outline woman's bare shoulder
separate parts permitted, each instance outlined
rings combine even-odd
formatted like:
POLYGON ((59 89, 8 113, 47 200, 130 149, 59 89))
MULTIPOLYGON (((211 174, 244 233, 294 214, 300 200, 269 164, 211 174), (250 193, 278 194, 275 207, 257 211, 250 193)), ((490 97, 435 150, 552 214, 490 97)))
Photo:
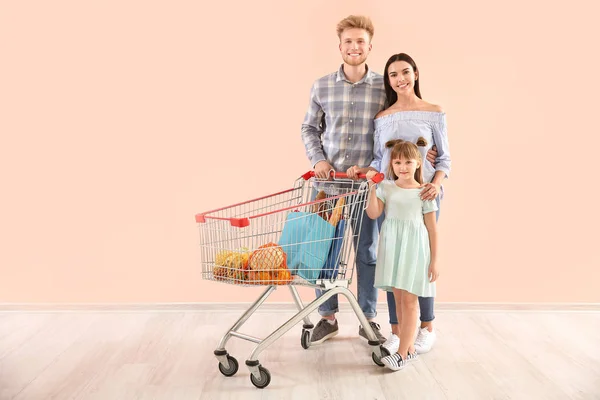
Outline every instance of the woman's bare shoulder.
POLYGON ((379 118, 390 114, 394 112, 389 110, 391 109, 385 109, 387 110, 383 110, 376 114, 375 119, 377 119, 379 118))
POLYGON ((423 111, 437 112, 442 113, 444 112, 443 108, 439 105, 433 104, 423 101, 422 105, 423 111))

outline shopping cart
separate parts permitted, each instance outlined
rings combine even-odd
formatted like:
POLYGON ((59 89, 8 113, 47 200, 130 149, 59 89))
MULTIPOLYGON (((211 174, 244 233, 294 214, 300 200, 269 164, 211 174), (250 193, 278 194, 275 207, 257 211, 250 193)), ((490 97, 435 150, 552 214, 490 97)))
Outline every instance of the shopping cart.
MULTIPOLYGON (((349 288, 353 278, 355 259, 351 257, 358 244, 363 215, 370 190, 363 174, 358 181, 348 179, 346 174, 331 171, 329 180, 316 180, 314 172, 310 171, 298 178, 292 188, 266 196, 195 215, 200 232, 202 279, 240 286, 267 286, 264 291, 223 336, 214 353, 219 362, 219 371, 226 376, 233 376, 238 370, 238 361, 227 352, 226 345, 231 336, 258 344, 245 362, 251 373, 250 377, 252 384, 259 388, 269 386, 271 373, 258 362, 259 354, 302 320, 301 346, 307 350, 311 343, 312 324, 308 315, 335 294, 340 294, 346 297, 364 330, 372 350, 372 360, 381 367, 382 347, 349 288), (264 339, 257 338, 238 331, 277 287, 287 285, 298 310, 296 314, 264 339), (297 284, 325 290, 324 294, 305 306, 296 289, 297 284)), ((379 174, 372 180, 379 183, 384 177, 379 174)))

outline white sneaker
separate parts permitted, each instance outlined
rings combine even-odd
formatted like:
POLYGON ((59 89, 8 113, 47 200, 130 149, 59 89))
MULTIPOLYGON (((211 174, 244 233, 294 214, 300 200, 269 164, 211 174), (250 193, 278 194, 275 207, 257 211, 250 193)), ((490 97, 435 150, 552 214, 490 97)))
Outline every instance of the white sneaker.
POLYGON ((416 350, 418 354, 426 353, 430 351, 436 339, 436 334, 434 329, 431 333, 427 328, 420 328, 418 331, 417 337, 414 344, 416 350))
POLYGON ((388 350, 390 355, 397 353, 400 345, 400 338, 396 335, 392 333, 388 339, 383 343, 382 347, 383 347, 388 350))

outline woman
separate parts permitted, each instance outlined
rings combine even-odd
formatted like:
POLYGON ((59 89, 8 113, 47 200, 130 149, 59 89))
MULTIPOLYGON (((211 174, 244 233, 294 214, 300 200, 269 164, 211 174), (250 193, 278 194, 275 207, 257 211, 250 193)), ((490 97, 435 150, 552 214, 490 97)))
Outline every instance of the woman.
MULTIPOLYGON (((415 62, 408 54, 400 53, 393 56, 387 61, 384 72, 384 82, 388 107, 376 115, 374 125, 374 159, 369 167, 360 168, 356 165, 347 170, 349 177, 355 177, 359 173, 366 173, 371 170, 387 173, 385 166, 389 165, 389 149, 385 149, 385 143, 391 140, 400 139, 418 144, 424 161, 427 157, 427 152, 434 146, 438 149, 434 167, 430 162, 424 162, 423 176, 425 182, 422 186, 421 196, 423 200, 436 200, 438 207, 436 214, 436 221, 439 216, 440 199, 443 195, 442 181, 449 176, 451 164, 446 125, 446 114, 440 107, 422 100, 419 84, 419 72, 415 62)), ((433 328, 434 312, 434 297, 419 297, 420 318, 421 324, 415 344, 417 353, 424 353, 430 350, 437 336, 433 328)), ((399 335, 400 329, 393 292, 387 292, 387 298, 392 334, 383 345, 392 354, 397 352, 400 342, 399 335)))

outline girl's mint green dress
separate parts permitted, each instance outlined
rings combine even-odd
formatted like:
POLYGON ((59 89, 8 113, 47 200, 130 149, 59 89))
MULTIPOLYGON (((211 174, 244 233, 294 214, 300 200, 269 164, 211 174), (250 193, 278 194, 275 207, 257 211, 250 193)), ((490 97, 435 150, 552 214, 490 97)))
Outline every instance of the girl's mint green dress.
POLYGON ((421 297, 436 297, 435 283, 429 282, 428 274, 430 258, 429 236, 424 221, 424 214, 437 211, 437 206, 435 200, 425 201, 420 199, 421 188, 413 189, 405 189, 398 186, 392 180, 384 180, 377 187, 376 194, 385 204, 385 219, 381 227, 379 243, 374 286, 383 290, 390 291, 394 288, 402 289, 421 297))

